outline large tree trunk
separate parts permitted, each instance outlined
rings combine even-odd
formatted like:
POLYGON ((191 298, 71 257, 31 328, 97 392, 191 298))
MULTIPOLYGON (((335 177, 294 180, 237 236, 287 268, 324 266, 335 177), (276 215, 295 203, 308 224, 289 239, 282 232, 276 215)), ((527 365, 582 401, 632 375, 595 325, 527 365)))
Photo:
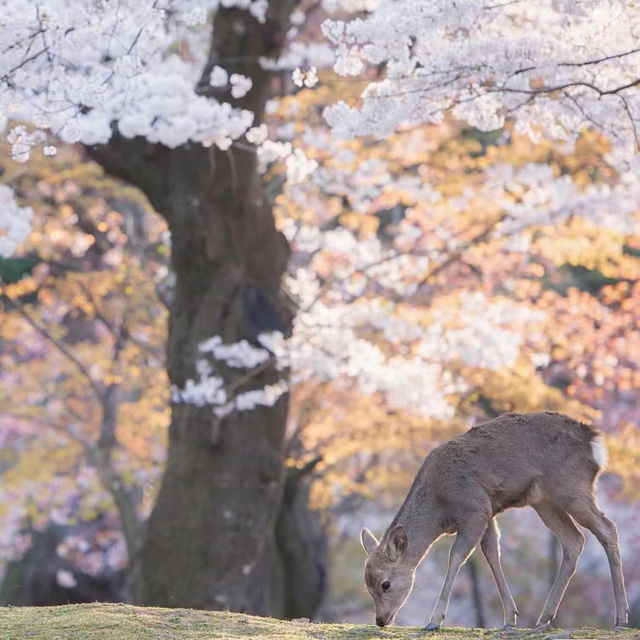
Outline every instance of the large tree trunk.
MULTIPOLYGON (((234 412, 222 421, 217 442, 211 443, 215 418, 210 407, 199 408, 188 404, 173 404, 167 465, 158 501, 149 521, 143 555, 143 601, 147 604, 229 609, 268 613, 268 586, 274 547, 273 532, 283 487, 283 442, 287 406, 285 396, 272 408, 260 407, 246 412, 234 412)), ((168 369, 171 383, 182 388, 188 378, 194 378, 199 342, 218 334, 228 343, 244 339, 255 341, 258 332, 288 328, 287 313, 280 301, 280 283, 287 256, 287 246, 275 227, 270 209, 262 202, 254 155, 246 151, 216 152, 211 179, 201 181, 200 163, 209 167, 207 151, 194 149, 171 153, 169 220, 176 288, 170 316, 168 349, 168 369), (232 162, 237 174, 235 186, 230 178, 232 162)), ((273 368, 264 371, 245 388, 258 388, 277 381, 283 374, 273 368)), ((232 372, 226 371, 227 381, 232 383, 232 372)))
MULTIPOLYGON (((149 521, 141 554, 143 581, 141 595, 145 604, 214 608, 261 613, 270 612, 270 587, 276 549, 274 530, 284 488, 283 448, 287 401, 285 395, 272 407, 231 414, 221 422, 219 434, 212 445, 213 414, 211 408, 173 403, 167 464, 158 500, 149 521)), ((110 172, 138 185, 169 223, 176 288, 169 319, 168 370, 171 383, 182 389, 189 378, 194 378, 199 342, 217 334, 229 343, 245 338, 253 342, 261 331, 288 330, 291 318, 281 297, 281 280, 288 257, 288 245, 275 227, 270 205, 265 199, 254 152, 241 146, 226 151, 189 144, 172 150, 140 140, 127 141, 117 137, 107 146, 93 149, 91 154, 110 172)), ((215 64, 252 78, 252 90, 234 104, 254 112, 256 125, 261 119, 269 92, 269 76, 259 68, 258 58, 278 56, 295 0, 271 0, 266 23, 261 25, 247 11, 220 8, 215 17, 211 51, 199 91, 234 102, 207 85, 208 74, 215 64)), ((258 388, 281 379, 283 373, 271 366, 240 389, 258 388)), ((224 371, 226 382, 233 384, 233 370, 224 371)))

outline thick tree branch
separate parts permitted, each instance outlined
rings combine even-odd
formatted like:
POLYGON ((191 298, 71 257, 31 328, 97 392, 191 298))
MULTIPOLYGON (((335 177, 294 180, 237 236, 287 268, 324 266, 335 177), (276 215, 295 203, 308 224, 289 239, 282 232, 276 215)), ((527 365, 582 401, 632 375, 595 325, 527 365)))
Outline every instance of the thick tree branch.
POLYGON ((111 140, 106 145, 96 145, 85 148, 88 157, 102 166, 107 173, 137 187, 143 191, 156 211, 163 213, 166 209, 166 199, 169 189, 167 182, 167 174, 169 166, 171 150, 159 144, 152 143, 143 138, 126 139, 114 130, 111 140))

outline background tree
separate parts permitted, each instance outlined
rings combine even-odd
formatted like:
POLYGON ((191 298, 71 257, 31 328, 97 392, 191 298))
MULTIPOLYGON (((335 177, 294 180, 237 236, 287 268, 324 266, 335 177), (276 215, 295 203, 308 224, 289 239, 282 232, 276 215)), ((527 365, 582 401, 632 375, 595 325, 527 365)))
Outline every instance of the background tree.
MULTIPOLYGON (((140 561, 143 527, 154 501, 166 442, 167 414, 163 348, 166 311, 157 294, 167 274, 167 248, 163 241, 165 228, 138 191, 106 178, 96 164, 83 162, 78 154, 68 149, 56 159, 29 163, 28 173, 14 164, 4 176, 35 209, 34 226, 22 259, 4 259, 0 264, 4 286, 1 296, 3 306, 2 385, 0 389, 3 428, 15 454, 4 459, 3 491, 12 496, 4 524, 9 538, 3 556, 16 550, 11 535, 18 535, 25 515, 33 535, 51 522, 61 525, 75 519, 90 522, 100 518, 101 524, 86 527, 85 535, 110 540, 104 563, 81 563, 77 571, 87 579, 105 568, 116 571, 127 568, 129 579, 127 598, 138 598, 141 584, 140 561)), ((5 584, 5 599, 11 600, 11 588, 21 583, 14 571, 5 584)), ((78 575, 67 581, 78 582, 78 575)))

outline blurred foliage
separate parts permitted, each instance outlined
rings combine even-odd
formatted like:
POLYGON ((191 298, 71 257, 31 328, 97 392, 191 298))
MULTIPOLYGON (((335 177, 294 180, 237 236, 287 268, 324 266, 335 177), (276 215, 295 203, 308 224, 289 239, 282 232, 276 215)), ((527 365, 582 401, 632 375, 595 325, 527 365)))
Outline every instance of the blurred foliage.
POLYGON ((34 210, 34 228, 22 254, 0 264, 2 294, 0 328, 0 431, 3 443, 2 490, 5 497, 0 508, 0 520, 4 528, 42 528, 50 521, 91 520, 106 512, 116 512, 112 488, 120 481, 140 519, 146 516, 153 503, 164 452, 168 422, 168 385, 164 368, 166 310, 155 291, 167 274, 167 247, 163 240, 164 226, 138 191, 105 177, 98 166, 84 161, 74 149, 62 149, 55 159, 34 157, 26 166, 9 163, 3 177, 34 210), (107 440, 113 427, 116 440, 102 469, 97 462, 98 444, 107 440))

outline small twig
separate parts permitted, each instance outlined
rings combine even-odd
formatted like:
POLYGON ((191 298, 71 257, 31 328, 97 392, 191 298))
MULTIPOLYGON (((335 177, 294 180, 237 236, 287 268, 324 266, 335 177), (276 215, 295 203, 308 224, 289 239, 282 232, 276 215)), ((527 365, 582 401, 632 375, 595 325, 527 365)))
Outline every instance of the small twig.
POLYGON ((299 468, 293 467, 289 470, 287 479, 293 481, 298 481, 302 478, 310 474, 320 462, 324 459, 321 454, 317 454, 317 455, 304 465, 303 467, 299 468))

